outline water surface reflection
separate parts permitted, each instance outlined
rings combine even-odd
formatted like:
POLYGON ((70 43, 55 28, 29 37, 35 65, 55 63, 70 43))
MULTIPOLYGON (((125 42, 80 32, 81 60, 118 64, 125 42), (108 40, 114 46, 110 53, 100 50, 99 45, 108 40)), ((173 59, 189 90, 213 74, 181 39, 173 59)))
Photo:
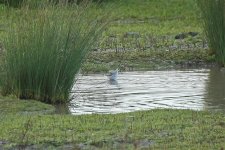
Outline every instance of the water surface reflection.
POLYGON ((224 97, 225 99, 225 73, 223 73, 218 69, 209 70, 207 69, 192 69, 194 70, 172 71, 154 71, 132 72, 124 72, 119 74, 117 81, 109 81, 105 75, 97 74, 85 76, 80 75, 78 80, 72 91, 72 105, 68 108, 72 114, 108 113, 131 112, 129 111, 146 110, 156 108, 168 108, 191 109, 197 110, 210 109, 217 109, 221 110, 225 108, 224 97))
POLYGON ((209 109, 220 110, 224 111, 225 109, 225 71, 224 69, 214 68, 215 69, 211 69, 208 76, 208 81, 206 82, 205 95, 204 99, 205 101, 205 109, 209 109))

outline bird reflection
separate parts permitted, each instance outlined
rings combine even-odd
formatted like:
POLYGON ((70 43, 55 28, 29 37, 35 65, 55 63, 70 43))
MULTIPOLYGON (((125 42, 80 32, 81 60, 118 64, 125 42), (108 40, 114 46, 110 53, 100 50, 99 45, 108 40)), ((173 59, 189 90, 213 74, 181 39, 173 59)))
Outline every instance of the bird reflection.
POLYGON ((117 68, 116 70, 112 70, 108 72, 110 73, 107 75, 109 79, 109 80, 116 81, 118 76, 118 72, 119 70, 117 68))
POLYGON ((118 81, 116 80, 110 80, 107 82, 111 85, 118 85, 118 81))

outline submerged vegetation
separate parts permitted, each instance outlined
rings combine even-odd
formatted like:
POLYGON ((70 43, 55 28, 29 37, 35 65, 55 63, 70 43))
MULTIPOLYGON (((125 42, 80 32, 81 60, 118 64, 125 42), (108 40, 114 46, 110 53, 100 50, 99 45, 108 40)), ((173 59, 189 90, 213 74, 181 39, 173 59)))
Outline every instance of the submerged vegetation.
POLYGON ((36 10, 28 8, 29 6, 21 8, 17 13, 21 17, 13 17, 10 23, 9 31, 3 41, 6 50, 5 55, 4 63, 3 65, 5 73, 2 78, 3 82, 2 92, 4 95, 13 94, 23 99, 35 99, 50 103, 64 103, 68 101, 69 97, 69 93, 75 81, 75 76, 79 70, 82 62, 86 54, 93 46, 104 28, 105 24, 102 20, 104 16, 97 16, 89 13, 90 6, 64 5, 53 5, 50 3, 36 10))

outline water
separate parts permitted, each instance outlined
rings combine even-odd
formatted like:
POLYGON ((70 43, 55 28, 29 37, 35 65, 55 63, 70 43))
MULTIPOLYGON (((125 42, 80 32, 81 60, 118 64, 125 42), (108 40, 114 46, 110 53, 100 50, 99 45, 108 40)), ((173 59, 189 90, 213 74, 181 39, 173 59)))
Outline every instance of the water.
POLYGON ((128 112, 142 110, 147 110, 155 108, 193 109, 194 110, 225 110, 225 71, 221 71, 220 69, 191 69, 193 70, 173 71, 154 71, 132 72, 123 72, 118 75, 118 81, 109 81, 105 75, 101 74, 88 75, 86 76, 80 75, 72 91, 71 95, 73 99, 68 111, 75 115, 81 114, 104 113, 115 113, 128 112))

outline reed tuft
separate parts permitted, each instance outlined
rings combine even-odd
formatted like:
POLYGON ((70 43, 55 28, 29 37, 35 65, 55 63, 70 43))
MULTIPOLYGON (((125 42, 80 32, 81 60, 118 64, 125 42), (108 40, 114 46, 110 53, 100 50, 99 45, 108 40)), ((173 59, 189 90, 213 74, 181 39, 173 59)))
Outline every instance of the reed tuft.
POLYGON ((215 54, 217 62, 223 66, 225 66, 225 0, 197 0, 198 6, 200 7, 202 14, 203 22, 206 35, 208 39, 209 45, 210 48, 213 54, 215 54))
POLYGON ((81 66, 81 64, 89 50, 93 47, 100 36, 105 27, 104 16, 100 14, 90 13, 93 6, 89 3, 85 3, 82 5, 57 5, 49 3, 35 9, 30 9, 28 5, 23 5, 21 9, 17 12, 20 17, 16 17, 12 19, 7 36, 4 40, 4 44, 6 50, 4 62, 4 73, 2 93, 5 95, 14 94, 23 99, 36 99, 48 103, 65 103, 69 101, 69 94, 76 80, 75 76, 78 72, 81 66))

